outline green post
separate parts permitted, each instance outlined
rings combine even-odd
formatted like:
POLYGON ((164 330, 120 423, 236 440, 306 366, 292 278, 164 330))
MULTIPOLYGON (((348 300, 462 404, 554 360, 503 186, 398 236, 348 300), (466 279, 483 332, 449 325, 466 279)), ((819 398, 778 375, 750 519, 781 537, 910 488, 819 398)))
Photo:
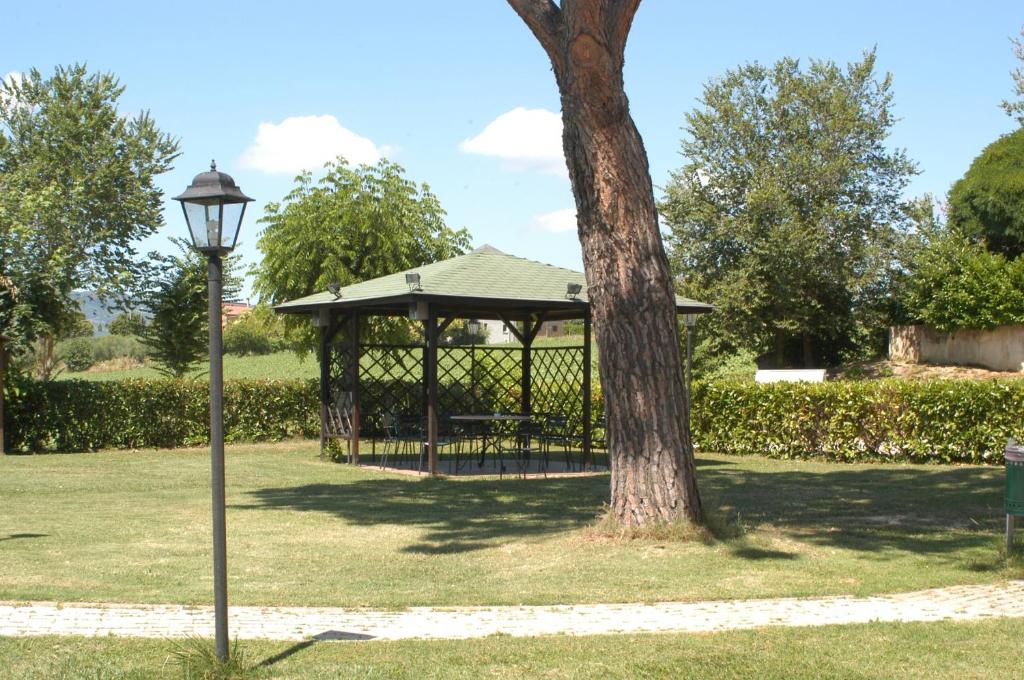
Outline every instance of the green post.
POLYGON ((1004 453, 1006 468, 1005 504, 1006 520, 1006 540, 1007 554, 1009 555, 1012 550, 1014 539, 1015 517, 1024 515, 1024 446, 1018 446, 1014 440, 1010 439, 1004 453))

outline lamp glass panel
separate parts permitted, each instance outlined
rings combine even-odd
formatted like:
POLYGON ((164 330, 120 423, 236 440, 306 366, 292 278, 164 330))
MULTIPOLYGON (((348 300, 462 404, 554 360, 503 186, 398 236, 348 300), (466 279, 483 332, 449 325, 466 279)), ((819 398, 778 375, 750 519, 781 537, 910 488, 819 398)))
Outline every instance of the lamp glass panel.
POLYGON ((195 246, 199 248, 217 247, 219 238, 219 211, 216 205, 205 205, 197 203, 185 202, 183 205, 190 232, 195 246))
POLYGON ((234 248, 240 231, 240 226, 245 210, 245 203, 233 203, 223 205, 223 227, 221 245, 226 250, 230 250, 234 248))

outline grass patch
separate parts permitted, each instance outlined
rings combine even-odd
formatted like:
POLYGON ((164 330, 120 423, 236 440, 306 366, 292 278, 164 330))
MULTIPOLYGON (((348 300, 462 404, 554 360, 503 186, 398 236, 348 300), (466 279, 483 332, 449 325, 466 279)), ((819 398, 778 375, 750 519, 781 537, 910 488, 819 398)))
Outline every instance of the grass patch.
MULTIPOLYGON (((886 623, 808 628, 777 628, 698 635, 671 634, 525 638, 496 637, 457 641, 349 642, 288 643, 247 641, 242 645, 252 669, 242 677, 313 680, 343 678, 435 679, 518 678, 594 679, 758 678, 763 680, 817 678, 968 678, 1019 677, 1020 666, 1015 650, 1024 634, 1024 619, 900 624, 886 623)), ((180 670, 169 658, 171 644, 166 641, 116 638, 0 638, 0 663, 11 680, 126 678, 181 678, 180 670)))
MULTIPOLYGON (((295 443, 227 447, 228 559, 231 604, 400 607, 425 605, 598 603, 884 593, 968 583, 992 582, 1023 575, 1020 562, 1001 555, 1003 469, 965 466, 848 465, 704 455, 698 457, 699 480, 704 497, 718 499, 724 515, 742 517, 743 534, 707 543, 650 536, 629 541, 595 540, 594 524, 608 498, 608 475, 538 479, 455 478, 431 479, 318 462, 315 443, 295 443)), ((0 564, 0 599, 205 604, 212 599, 209 458, 206 449, 0 457, 0 564)))
POLYGON ((620 524, 606 505, 604 512, 585 534, 597 540, 606 540, 622 542, 639 541, 674 542, 688 542, 697 541, 709 546, 717 540, 736 539, 744 534, 744 529, 739 520, 738 516, 728 513, 715 503, 705 501, 704 524, 700 526, 694 524, 685 519, 681 519, 671 522, 660 522, 638 527, 620 524))
MULTIPOLYGON (((224 355, 224 379, 310 379, 319 377, 319 367, 315 356, 308 356, 302 361, 293 351, 284 351, 266 355, 248 356, 224 355)), ((105 363, 83 372, 67 372, 59 375, 57 379, 108 380, 137 379, 161 379, 165 377, 149 364, 127 367, 123 365, 105 363)), ((187 376, 206 379, 206 368, 198 368, 187 376)))
POLYGON ((183 680, 247 680, 256 676, 257 668, 248 661, 246 648, 237 639, 229 647, 227 660, 218 658, 214 641, 196 637, 172 641, 167 660, 177 667, 183 680))

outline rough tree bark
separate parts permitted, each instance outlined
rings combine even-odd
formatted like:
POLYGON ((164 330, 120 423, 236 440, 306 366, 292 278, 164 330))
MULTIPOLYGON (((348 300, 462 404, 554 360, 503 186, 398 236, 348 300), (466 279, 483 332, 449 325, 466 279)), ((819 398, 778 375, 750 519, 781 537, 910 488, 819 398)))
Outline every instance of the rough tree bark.
POLYGON ((562 0, 560 7, 550 0, 507 0, 543 46, 552 64, 561 99, 564 129, 563 143, 577 208, 578 227, 600 360, 600 374, 604 393, 611 474, 611 513, 621 523, 632 527, 684 518, 699 524, 704 520, 696 481, 691 440, 685 421, 686 409, 679 336, 672 279, 660 235, 648 161, 642 140, 630 114, 623 81, 624 48, 640 0, 562 0))

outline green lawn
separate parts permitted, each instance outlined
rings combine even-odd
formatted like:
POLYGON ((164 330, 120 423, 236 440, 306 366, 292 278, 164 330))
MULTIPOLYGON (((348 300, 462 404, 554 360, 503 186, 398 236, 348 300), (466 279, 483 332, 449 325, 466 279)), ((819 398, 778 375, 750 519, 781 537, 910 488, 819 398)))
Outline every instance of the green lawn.
MULTIPOLYGON (((311 355, 301 361, 294 352, 286 351, 262 356, 251 356, 241 357, 229 354, 224 356, 224 379, 266 379, 319 378, 319 367, 316 357, 311 355)), ((133 379, 159 379, 164 377, 154 367, 146 366, 123 370, 93 370, 81 372, 61 373, 57 379, 110 380, 133 379)), ((206 379, 205 369, 197 369, 192 375, 206 379)))
MULTIPOLYGON (((232 603, 393 607, 429 605, 654 601, 892 592, 954 584, 993 581, 1023 575, 1018 561, 1010 568, 1000 553, 1002 468, 878 465, 842 465, 703 455, 699 462, 699 479, 706 498, 738 514, 746 534, 717 543, 619 542, 596 536, 590 528, 608 494, 608 476, 549 479, 431 479, 394 475, 317 461, 315 443, 229 447, 227 468, 230 590, 232 603)), ((208 603, 211 590, 208 455, 203 449, 0 457, 0 600, 26 600, 208 603)))
MULTIPOLYGON (((267 355, 242 357, 229 354, 224 356, 224 379, 268 379, 319 378, 318 359, 313 355, 306 356, 302 361, 293 351, 285 351, 267 355)), ((56 379, 110 380, 133 379, 159 379, 165 377, 150 365, 122 370, 91 370, 80 372, 66 372, 58 375, 56 379)), ((534 344, 538 347, 582 346, 582 337, 568 336, 560 338, 539 338, 534 344)), ((206 379, 205 369, 197 369, 192 375, 206 379)), ((518 343, 495 345, 500 348, 519 347, 518 343)), ((593 359, 596 374, 597 353, 595 347, 593 359)))
MULTIPOLYGON (((1019 643, 1024 634, 1024 619, 958 623, 874 624, 809 628, 778 628, 699 635, 658 635, 522 638, 496 636, 477 640, 443 641, 286 643, 246 642, 241 646, 253 678, 310 680, 342 678, 441 679, 599 678, 603 679, 756 678, 761 680, 815 678, 957 678, 1020 678, 1019 643)), ((114 638, 0 638, 0 665, 11 680, 181 678, 179 667, 167 659, 173 643, 167 641, 114 638)))

